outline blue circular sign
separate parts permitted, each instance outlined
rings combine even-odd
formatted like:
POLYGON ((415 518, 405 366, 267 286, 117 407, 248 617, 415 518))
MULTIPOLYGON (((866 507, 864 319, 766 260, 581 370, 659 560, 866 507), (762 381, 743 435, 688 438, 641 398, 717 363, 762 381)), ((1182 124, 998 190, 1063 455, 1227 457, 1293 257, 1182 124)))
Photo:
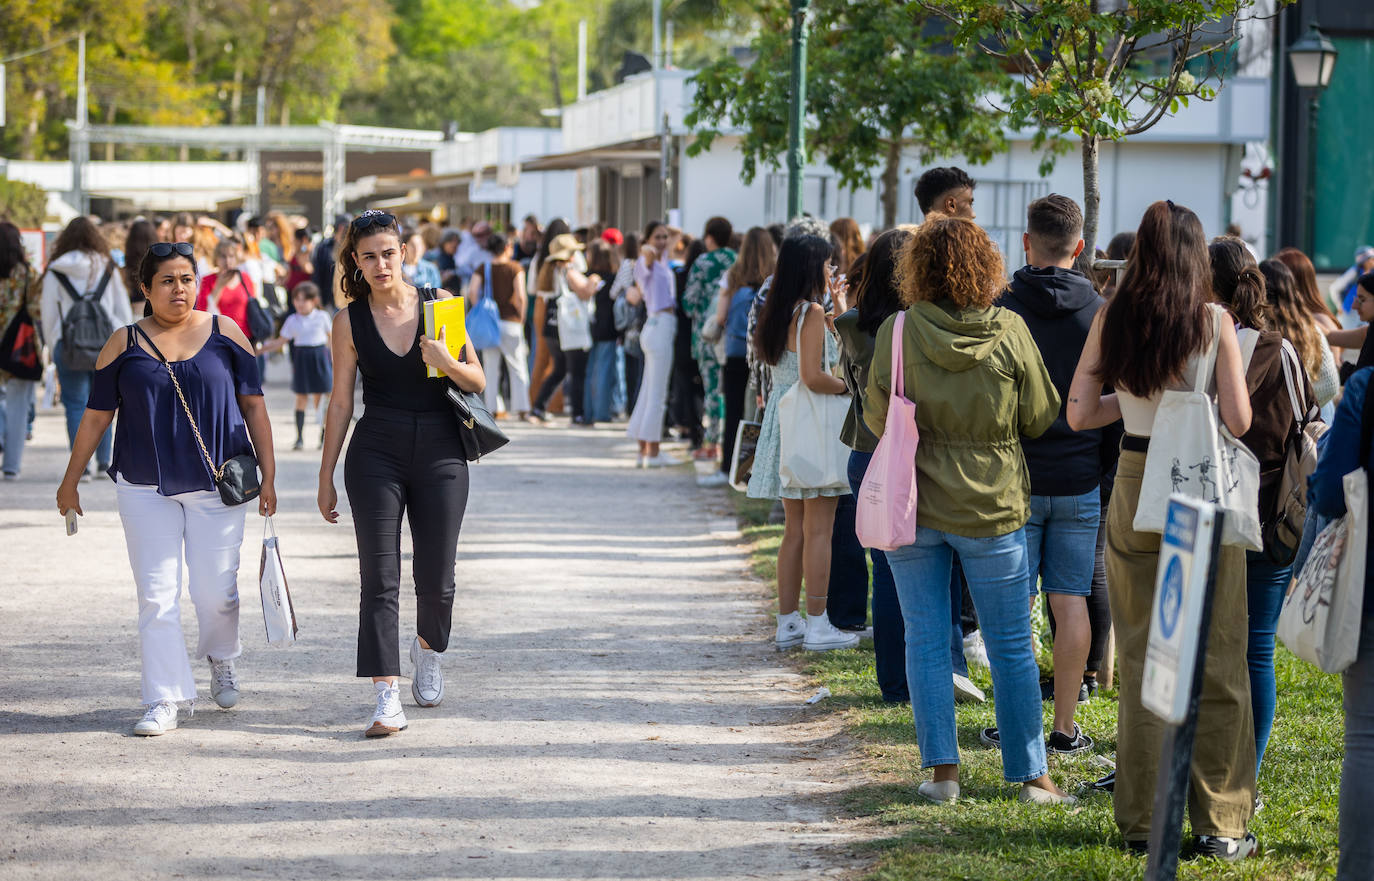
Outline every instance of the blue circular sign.
POLYGON ((1176 554, 1169 560, 1161 587, 1161 594, 1159 610, 1161 633, 1165 639, 1171 639, 1177 626, 1181 608, 1183 588, 1183 573, 1180 558, 1176 554))

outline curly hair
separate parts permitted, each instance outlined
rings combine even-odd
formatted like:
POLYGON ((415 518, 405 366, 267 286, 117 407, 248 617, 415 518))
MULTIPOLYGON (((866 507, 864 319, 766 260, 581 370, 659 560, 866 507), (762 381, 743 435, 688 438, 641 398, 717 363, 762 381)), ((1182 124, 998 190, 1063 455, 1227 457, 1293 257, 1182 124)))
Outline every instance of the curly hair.
POLYGON ((901 249, 896 273, 903 303, 909 305, 924 301, 950 300, 959 308, 988 309, 1007 284, 1003 259, 1000 252, 984 230, 971 220, 932 213, 922 225, 911 229, 911 236, 901 249))

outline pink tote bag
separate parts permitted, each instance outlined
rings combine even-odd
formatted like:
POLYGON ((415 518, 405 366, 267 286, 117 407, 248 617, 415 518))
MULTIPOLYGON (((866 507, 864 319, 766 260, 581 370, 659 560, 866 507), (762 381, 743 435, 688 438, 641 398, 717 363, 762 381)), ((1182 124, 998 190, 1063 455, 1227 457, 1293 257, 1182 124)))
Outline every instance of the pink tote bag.
POLYGON ((917 505, 917 479, 914 459, 919 439, 915 405, 904 396, 903 336, 905 312, 897 312, 892 337, 892 385, 884 431, 867 469, 856 500, 856 534, 863 547, 885 551, 891 551, 911 544, 915 541, 917 505))

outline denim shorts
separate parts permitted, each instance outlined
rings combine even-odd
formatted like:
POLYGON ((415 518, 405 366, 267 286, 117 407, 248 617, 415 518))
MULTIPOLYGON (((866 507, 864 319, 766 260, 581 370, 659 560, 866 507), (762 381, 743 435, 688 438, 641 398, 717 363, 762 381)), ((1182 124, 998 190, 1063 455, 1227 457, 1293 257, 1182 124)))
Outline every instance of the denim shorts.
POLYGON ((1024 530, 1029 574, 1030 596, 1037 595, 1037 581, 1045 592, 1088 597, 1090 593, 1094 570, 1096 543, 1101 511, 1100 490, 1096 487, 1080 496, 1031 496, 1030 515, 1024 530))

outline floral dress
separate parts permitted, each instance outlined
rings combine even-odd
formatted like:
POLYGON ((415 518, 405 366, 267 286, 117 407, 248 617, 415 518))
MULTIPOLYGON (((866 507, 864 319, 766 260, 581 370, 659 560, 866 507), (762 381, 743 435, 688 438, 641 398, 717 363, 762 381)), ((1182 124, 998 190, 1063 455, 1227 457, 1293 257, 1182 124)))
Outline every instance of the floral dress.
POLYGON ((716 444, 720 443, 724 412, 724 399, 721 387, 721 364, 717 359, 715 345, 703 339, 701 333, 711 315, 715 313, 721 278, 736 261, 736 252, 728 248, 721 248, 700 256, 692 266, 682 300, 683 311, 690 317, 692 325, 691 334, 692 354, 697 363, 703 381, 705 426, 705 444, 716 444))
MULTIPOLYGON (((766 372, 770 375, 773 393, 768 396, 761 426, 747 492, 748 498, 772 498, 801 499, 849 495, 849 489, 832 487, 823 489, 782 487, 780 474, 780 444, 781 436, 778 411, 778 404, 783 395, 800 380, 799 355, 795 352, 785 350, 776 365, 767 366, 766 372)), ((825 362, 831 364, 836 362, 838 355, 837 345, 832 335, 828 332, 823 334, 825 347, 825 362)))

